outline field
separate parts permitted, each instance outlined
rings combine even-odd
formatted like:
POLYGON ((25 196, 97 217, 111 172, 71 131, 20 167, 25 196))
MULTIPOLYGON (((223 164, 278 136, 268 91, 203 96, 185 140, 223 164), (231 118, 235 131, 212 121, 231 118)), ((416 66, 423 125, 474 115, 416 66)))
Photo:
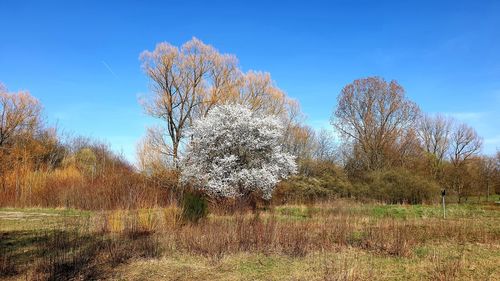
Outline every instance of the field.
POLYGON ((333 202, 311 205, 285 205, 262 211, 257 214, 247 213, 232 214, 214 213, 198 224, 181 223, 179 210, 175 207, 170 208, 92 212, 64 209, 0 209, 0 280, 87 280, 98 279, 121 280, 500 280, 500 206, 493 204, 449 204, 446 219, 442 219, 442 209, 436 205, 388 205, 366 204, 340 200, 333 202))

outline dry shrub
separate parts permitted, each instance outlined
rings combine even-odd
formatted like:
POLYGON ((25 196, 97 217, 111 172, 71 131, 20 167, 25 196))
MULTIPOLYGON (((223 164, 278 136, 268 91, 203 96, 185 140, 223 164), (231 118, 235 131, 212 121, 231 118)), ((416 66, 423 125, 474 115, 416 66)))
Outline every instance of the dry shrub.
POLYGON ((488 243, 496 240, 495 233, 483 229, 480 225, 464 221, 451 221, 444 224, 442 220, 402 220, 386 218, 380 219, 371 219, 363 216, 338 213, 320 212, 309 217, 295 219, 291 217, 276 216, 271 213, 263 213, 259 215, 241 214, 230 216, 212 216, 198 224, 172 225, 165 219, 166 225, 158 230, 160 235, 169 241, 169 248, 178 251, 201 255, 217 261, 226 254, 242 252, 269 254, 283 254, 294 257, 300 257, 316 251, 337 251, 343 247, 353 247, 372 252, 376 254, 400 257, 411 257, 416 246, 435 241, 444 241, 456 243, 474 242, 483 243, 488 243))
POLYGON ((56 165, 46 166, 36 162, 37 157, 17 158, 8 163, 7 169, 0 172, 0 186, 2 190, 2 196, 0 196, 0 206, 25 207, 62 207, 92 210, 113 209, 130 209, 161 206, 169 196, 167 190, 163 189, 161 184, 151 184, 149 178, 139 173, 127 162, 111 152, 105 145, 95 144, 83 144, 83 146, 64 148, 68 151, 63 153, 61 161, 56 165))
POLYGON ((182 223, 182 213, 181 209, 175 206, 167 206, 169 207, 162 208, 163 214, 163 223, 162 227, 165 229, 169 229, 170 230, 178 228, 182 223))
POLYGON ((22 174, 16 173, 10 173, 5 176, 4 191, 0 200, 1 206, 29 207, 33 206, 42 207, 64 207, 91 210, 128 209, 161 206, 164 202, 163 198, 167 198, 167 191, 158 187, 146 186, 141 176, 131 171, 113 171, 91 179, 86 177, 75 167, 71 166, 51 171, 28 171, 22 174))
POLYGON ((123 233, 130 238, 134 239, 143 236, 147 236, 155 233, 159 226, 160 220, 158 212, 153 209, 147 209, 145 210, 132 210, 125 213, 124 224, 124 228, 123 233))
POLYGON ((132 258, 159 258, 163 254, 164 248, 161 244, 158 236, 152 235, 144 235, 129 237, 128 234, 122 236, 114 236, 110 239, 105 240, 105 254, 107 252, 106 261, 110 261, 112 265, 116 265, 123 263, 132 258))
POLYGON ((128 260, 132 257, 134 253, 120 240, 116 239, 111 239, 106 241, 104 245, 104 251, 107 255, 110 262, 112 266, 116 266, 127 261, 128 260))
POLYGON ((230 247, 234 245, 234 238, 226 233, 220 233, 225 227, 222 226, 225 222, 217 222, 213 223, 204 223, 195 225, 193 224, 187 224, 176 232, 175 237, 175 244, 177 249, 204 256, 215 262, 221 259, 225 253, 232 252, 230 247))
MULTIPOLYGON (((377 218, 367 216, 351 205, 340 203, 334 208, 316 210, 318 206, 296 206, 285 212, 279 209, 272 212, 252 213, 238 213, 231 216, 211 216, 197 224, 186 224, 181 222, 181 210, 174 206, 162 209, 104 211, 88 219, 89 228, 84 225, 85 221, 78 223, 80 230, 70 228, 48 232, 42 240, 42 255, 32 279, 70 279, 79 276, 88 279, 105 276, 103 265, 115 266, 134 258, 157 258, 164 254, 177 253, 204 256, 213 264, 218 264, 225 256, 244 252, 252 254, 275 255, 286 255, 292 257, 303 257, 310 254, 327 253, 340 253, 341 259, 324 261, 323 269, 318 268, 318 275, 323 274, 325 280, 364 280, 372 273, 363 268, 353 268, 358 261, 343 260, 342 253, 361 252, 383 257, 411 257, 420 246, 442 243, 460 244, 471 243, 498 243, 498 237, 495 229, 484 227, 484 222, 473 220, 411 219, 377 218)), ((426 272, 432 280, 453 280, 464 266, 461 258, 435 255, 430 258, 433 267, 426 272)), ((23 268, 14 268, 9 256, 0 254, 0 266, 4 272, 17 272, 23 268)), ((18 273, 1 273, 5 276, 18 273)))
MULTIPOLYGON (((94 224, 99 233, 117 235, 140 242, 142 238, 150 236, 152 240, 159 239, 152 245, 162 245, 162 251, 167 249, 171 252, 180 252, 205 256, 215 263, 227 255, 241 252, 269 254, 282 254, 294 257, 302 257, 312 252, 325 251, 337 252, 343 248, 358 248, 378 255, 400 257, 412 257, 415 248, 425 244, 438 242, 461 243, 491 243, 498 240, 496 233, 479 222, 472 220, 412 219, 376 218, 366 215, 350 202, 341 202, 334 208, 327 209, 325 205, 289 207, 286 211, 277 208, 274 212, 250 213, 240 213, 222 216, 211 215, 206 219, 196 224, 187 224, 182 221, 182 212, 178 207, 172 206, 166 208, 122 211, 105 211, 100 214, 98 220, 94 224)), ((152 247, 151 240, 143 245, 146 250, 138 250, 154 256, 158 246, 152 247)))
POLYGON ((361 248, 375 251, 390 255, 405 257, 410 256, 412 253, 411 249, 415 244, 411 230, 411 226, 403 222, 399 222, 394 220, 389 221, 383 221, 372 227, 367 228, 364 233, 359 244, 361 248))
POLYGON ((463 243, 467 242, 472 243, 490 243, 498 240, 498 234, 490 230, 478 221, 470 220, 447 220, 433 219, 421 220, 415 219, 404 222, 407 226, 408 235, 411 236, 415 243, 421 244, 438 241, 447 241, 457 243, 463 243))
POLYGON ((345 246, 356 247, 395 256, 410 256, 411 248, 414 243, 409 232, 405 230, 405 225, 393 223, 387 223, 360 230, 346 218, 336 221, 332 220, 320 222, 316 221, 281 221, 272 215, 263 218, 238 215, 234 219, 230 218, 211 220, 195 225, 187 225, 178 229, 173 236, 178 249, 191 253, 218 258, 227 253, 246 252, 257 252, 265 254, 279 253, 295 257, 302 257, 313 251, 326 250, 336 250, 340 247, 345 246))
POLYGON ((430 280, 445 281, 455 280, 459 277, 462 267, 463 269, 462 262, 464 253, 462 251, 459 256, 455 257, 445 257, 441 256, 435 252, 433 254, 431 257, 431 261, 432 267, 428 270, 427 274, 428 274, 430 280))
POLYGON ((352 258, 345 257, 341 257, 336 259, 324 257, 323 260, 323 267, 320 272, 322 272, 323 277, 322 279, 326 281, 347 281, 368 280, 373 278, 371 271, 367 273, 361 271, 358 267, 359 262, 356 257, 352 258))
POLYGON ((94 221, 95 225, 97 231, 102 234, 111 233, 116 233, 123 232, 125 228, 125 220, 127 216, 125 215, 126 211, 124 210, 115 210, 113 211, 100 211, 98 217, 99 219, 94 221))

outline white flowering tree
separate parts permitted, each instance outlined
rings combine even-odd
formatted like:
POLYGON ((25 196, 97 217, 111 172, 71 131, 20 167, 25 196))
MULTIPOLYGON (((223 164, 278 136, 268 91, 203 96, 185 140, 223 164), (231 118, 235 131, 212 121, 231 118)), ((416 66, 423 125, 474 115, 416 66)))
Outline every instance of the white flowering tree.
POLYGON ((281 180, 296 172, 295 157, 283 151, 282 144, 284 129, 277 117, 259 114, 242 105, 222 105, 212 108, 205 117, 194 122, 191 131, 191 140, 183 166, 181 177, 182 182, 188 182, 213 197, 220 198, 227 197, 234 198, 247 196, 253 192, 260 192, 264 200, 269 200, 277 183, 281 180))

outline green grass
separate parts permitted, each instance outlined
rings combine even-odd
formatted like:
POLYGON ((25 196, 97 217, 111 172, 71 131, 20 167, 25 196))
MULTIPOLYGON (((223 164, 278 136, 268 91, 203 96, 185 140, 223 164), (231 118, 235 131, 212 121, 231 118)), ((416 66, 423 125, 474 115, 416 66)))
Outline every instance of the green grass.
POLYGON ((317 212, 318 210, 317 208, 305 206, 279 206, 275 208, 275 213, 279 216, 286 218, 290 218, 298 220, 303 220, 311 217, 313 213, 317 212))
MULTIPOLYGON (((280 206, 275 208, 275 212, 280 216, 295 219, 307 219, 312 217, 319 212, 330 213, 344 213, 354 215, 365 215, 369 217, 380 218, 411 219, 443 218, 443 210, 441 205, 384 205, 378 204, 356 205, 343 209, 339 209, 334 203, 332 206, 324 208, 303 206, 280 206)), ((500 218, 500 214, 494 204, 485 205, 475 204, 464 204, 450 203, 446 205, 446 214, 447 218, 483 218, 485 217, 500 218)))
POLYGON ((88 220, 93 214, 94 212, 71 209, 37 208, 28 208, 24 209, 18 208, 0 208, 0 231, 20 231, 43 230, 48 230, 56 228, 63 225, 78 223, 82 220, 88 220))
MULTIPOLYGON (((379 218, 388 217, 401 219, 418 218, 438 218, 443 217, 443 210, 441 206, 435 205, 380 205, 372 207, 372 216, 379 218)), ((447 218, 465 218, 498 217, 499 215, 498 211, 490 210, 480 205, 464 204, 448 204, 446 207, 446 214, 447 218)))
POLYGON ((0 213, 11 212, 16 212, 32 214, 50 214, 64 216, 90 216, 93 212, 90 211, 73 209, 69 208, 70 209, 64 208, 0 208, 0 213))

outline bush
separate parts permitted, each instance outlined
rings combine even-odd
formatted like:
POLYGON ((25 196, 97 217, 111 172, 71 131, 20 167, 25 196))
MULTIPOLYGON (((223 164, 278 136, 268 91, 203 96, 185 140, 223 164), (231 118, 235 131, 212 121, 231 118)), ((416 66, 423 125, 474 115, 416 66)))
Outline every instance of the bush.
POLYGON ((352 186, 343 170, 333 163, 326 161, 303 160, 301 163, 301 176, 292 177, 279 185, 274 196, 282 203, 287 202, 294 202, 301 203, 329 199, 336 197, 352 197, 352 186))
POLYGON ((424 202, 428 202, 440 195, 438 186, 434 181, 423 178, 405 169, 393 169, 391 170, 384 170, 371 172, 367 175, 368 195, 374 198, 385 202, 394 204, 401 203, 420 204, 424 202))
POLYGON ((186 192, 183 197, 182 204, 182 216, 185 221, 196 223, 208 215, 208 202, 202 194, 198 193, 190 192, 186 192))
POLYGON ((298 203, 311 202, 315 201, 319 199, 327 199, 335 195, 331 191, 325 188, 322 180, 313 177, 297 176, 298 177, 293 177, 279 184, 273 196, 273 201, 281 204, 286 203, 298 203))

